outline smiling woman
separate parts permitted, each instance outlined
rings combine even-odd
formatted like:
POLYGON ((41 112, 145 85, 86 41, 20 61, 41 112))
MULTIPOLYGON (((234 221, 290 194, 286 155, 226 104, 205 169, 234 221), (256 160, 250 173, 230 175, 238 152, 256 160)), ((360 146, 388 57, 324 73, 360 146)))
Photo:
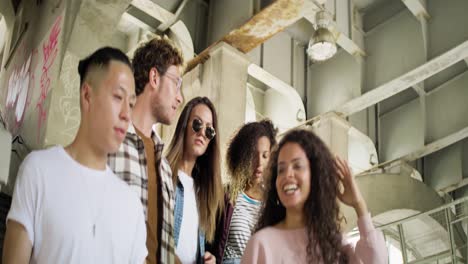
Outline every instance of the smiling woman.
POLYGON ((242 263, 378 263, 387 263, 387 256, 385 242, 381 233, 374 228, 364 200, 346 163, 338 158, 336 160, 322 141, 312 132, 305 130, 293 130, 285 135, 279 144, 278 149, 274 151, 270 160, 266 202, 258 224, 258 230, 250 240, 242 259, 242 263), (340 227, 341 218, 337 198, 345 204, 354 208, 359 218, 358 225, 361 237, 355 248, 349 245, 342 237, 340 227), (339 188, 341 183, 343 190, 339 188))

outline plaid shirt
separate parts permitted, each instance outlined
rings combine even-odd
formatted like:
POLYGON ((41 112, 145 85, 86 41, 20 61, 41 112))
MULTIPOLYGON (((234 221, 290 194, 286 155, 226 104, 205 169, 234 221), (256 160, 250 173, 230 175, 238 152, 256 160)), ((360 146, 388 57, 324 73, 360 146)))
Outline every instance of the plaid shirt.
MULTIPOLYGON (((108 161, 109 165, 117 176, 124 180, 130 187, 134 191, 139 195, 144 209, 145 219, 148 219, 147 213, 148 201, 148 186, 147 161, 143 141, 138 135, 133 125, 130 125, 127 131, 126 136, 123 142, 116 153, 109 155, 108 161)), ((161 188, 160 188, 163 206, 162 215, 162 226, 161 235, 159 243, 160 251, 160 263, 171 264, 175 262, 174 236, 173 235, 175 196, 171 168, 166 158, 162 157, 162 153, 164 144, 154 130, 151 136, 155 144, 155 160, 159 167, 156 174, 160 177, 161 188)))

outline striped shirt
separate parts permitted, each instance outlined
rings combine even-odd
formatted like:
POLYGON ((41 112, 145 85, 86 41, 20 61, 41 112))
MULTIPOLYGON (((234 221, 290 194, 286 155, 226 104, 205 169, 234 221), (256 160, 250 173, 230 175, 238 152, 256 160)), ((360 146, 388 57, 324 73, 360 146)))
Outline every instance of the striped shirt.
POLYGON ((249 197, 243 192, 237 197, 231 221, 229 229, 228 239, 224 255, 223 260, 234 259, 240 259, 253 232, 259 218, 262 205, 260 201, 255 200, 249 197))

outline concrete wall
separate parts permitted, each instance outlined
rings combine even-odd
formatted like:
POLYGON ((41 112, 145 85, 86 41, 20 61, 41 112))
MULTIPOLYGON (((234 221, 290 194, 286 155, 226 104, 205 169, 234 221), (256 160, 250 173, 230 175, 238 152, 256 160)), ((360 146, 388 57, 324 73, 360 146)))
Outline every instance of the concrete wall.
MULTIPOLYGON (((365 81, 364 92, 371 90, 417 67, 425 62, 425 56, 423 46, 422 30, 420 24, 411 13, 409 10, 405 9, 382 24, 375 28, 367 34, 365 40, 367 57, 366 58, 366 77, 365 81)), ((381 113, 389 112, 400 105, 402 101, 407 102, 416 97, 416 92, 408 90, 390 98, 381 103, 381 113)))
POLYGON ((201 52, 206 48, 208 43, 207 40, 208 31, 206 30, 208 26, 208 20, 209 6, 201 4, 199 1, 188 1, 183 11, 180 15, 179 19, 182 20, 187 27, 189 31, 193 41, 194 49, 197 54, 201 52))
POLYGON ((280 32, 264 43, 263 54, 263 68, 270 73, 277 77, 281 80, 290 85, 292 81, 291 75, 292 71, 292 46, 291 37, 285 32, 280 32))
POLYGON ((210 6, 208 30, 208 43, 211 44, 220 39, 227 34, 232 30, 242 25, 246 22, 253 16, 254 12, 254 0, 246 0, 242 1, 234 0, 217 0, 215 1, 210 1, 210 6))
MULTIPOLYGON (((431 0, 433 1, 427 1, 427 9, 432 18, 428 20, 429 38, 429 47, 428 54, 430 59, 437 56, 449 49, 457 45, 468 38, 468 27, 466 27, 467 20, 465 10, 468 10, 468 2, 463 0, 451 0, 450 2, 438 1, 431 0)), ((466 70, 466 63, 461 62, 456 65, 447 69, 426 81, 426 88, 433 89, 466 70)))
POLYGON ((361 91, 361 68, 359 63, 353 57, 343 50, 340 50, 333 58, 325 62, 319 64, 315 64, 308 68, 307 87, 307 117, 310 118, 329 111, 359 95, 361 91))
POLYGON ((364 91, 368 91, 376 87, 401 75, 425 62, 423 48, 422 32, 419 23, 408 10, 404 10, 367 34, 365 40, 367 57, 366 58, 366 81, 364 91))
POLYGON ((380 151, 379 156, 382 161, 386 161, 395 159, 410 153, 424 146, 424 122, 421 115, 420 104, 418 100, 415 100, 398 108, 395 110, 384 115, 380 119, 380 151))
POLYGON ((424 161, 425 168, 424 169, 424 180, 426 184, 437 190, 444 188, 456 183, 462 179, 462 144, 455 144, 426 157, 424 161))
POLYGON ((427 123, 427 140, 431 142, 446 136, 468 126, 468 119, 465 117, 468 112, 468 87, 468 72, 465 72, 458 78, 446 83, 439 89, 431 93, 427 97, 427 114, 428 118, 427 123))
POLYGON ((306 69, 308 61, 305 50, 306 50, 306 45, 292 38, 292 61, 291 65, 292 69, 292 78, 291 85, 295 88, 302 100, 305 106, 306 102, 306 87, 307 79, 306 81, 307 73, 306 69))
POLYGON ((260 88, 252 86, 253 85, 248 85, 250 91, 252 95, 254 105, 253 106, 255 107, 256 115, 255 113, 256 120, 260 120, 264 118, 265 114, 265 91, 260 88))

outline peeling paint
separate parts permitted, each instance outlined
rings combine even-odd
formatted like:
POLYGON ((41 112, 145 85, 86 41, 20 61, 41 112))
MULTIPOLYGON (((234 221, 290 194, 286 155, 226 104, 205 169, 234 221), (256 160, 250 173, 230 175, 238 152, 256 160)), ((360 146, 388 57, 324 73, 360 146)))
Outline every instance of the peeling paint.
POLYGON ((221 39, 213 44, 188 63, 186 71, 189 71, 197 65, 206 61, 209 57, 209 51, 213 46, 222 41, 223 41, 234 47, 240 51, 246 53, 252 50, 297 21, 302 18, 302 13, 304 6, 304 0, 278 0, 265 8, 254 16, 246 23, 239 28, 232 31, 221 39))
POLYGON ((245 53, 248 52, 294 23, 301 18, 301 9, 304 3, 304 0, 278 0, 254 16, 245 24, 239 28, 232 31, 222 39, 225 42, 245 53))

